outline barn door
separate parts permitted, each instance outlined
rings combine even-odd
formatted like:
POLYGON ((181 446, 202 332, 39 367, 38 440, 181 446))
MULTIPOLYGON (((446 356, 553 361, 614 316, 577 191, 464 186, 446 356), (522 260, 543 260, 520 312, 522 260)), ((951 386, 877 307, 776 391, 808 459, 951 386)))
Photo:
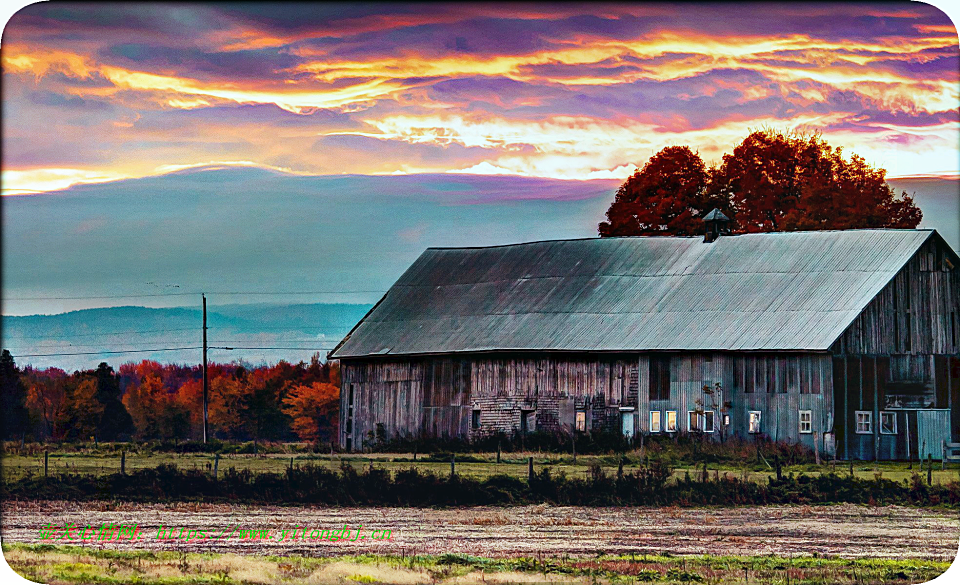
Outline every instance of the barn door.
POLYGON ((926 409, 917 411, 918 443, 920 458, 925 460, 929 454, 935 459, 942 459, 942 441, 950 442, 950 411, 946 409, 926 409))

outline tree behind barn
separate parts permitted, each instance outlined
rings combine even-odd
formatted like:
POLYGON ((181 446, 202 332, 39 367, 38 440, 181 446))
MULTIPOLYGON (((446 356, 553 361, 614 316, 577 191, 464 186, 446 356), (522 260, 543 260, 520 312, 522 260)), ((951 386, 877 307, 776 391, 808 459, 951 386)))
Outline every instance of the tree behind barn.
POLYGON ((686 147, 666 147, 622 185, 607 213, 608 220, 599 225, 600 236, 653 235, 693 235, 702 233, 701 217, 715 206, 734 219, 734 231, 753 232, 871 228, 915 228, 923 216, 906 192, 899 196, 885 181, 885 169, 872 167, 856 154, 845 160, 841 148, 833 148, 818 135, 787 134, 770 130, 752 132, 731 154, 726 154, 719 166, 706 170, 701 159, 686 147))
POLYGON ((655 155, 620 187, 607 213, 607 220, 599 225, 600 236, 667 235, 693 235, 702 232, 702 223, 698 219, 712 208, 710 199, 706 194, 708 175, 706 166, 700 157, 687 146, 670 146, 655 155))

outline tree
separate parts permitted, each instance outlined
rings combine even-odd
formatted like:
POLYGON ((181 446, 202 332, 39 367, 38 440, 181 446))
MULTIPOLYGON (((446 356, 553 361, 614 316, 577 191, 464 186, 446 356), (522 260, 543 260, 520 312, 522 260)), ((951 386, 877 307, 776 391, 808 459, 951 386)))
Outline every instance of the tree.
POLYGON ((905 192, 899 197, 885 181, 885 169, 871 167, 862 157, 854 155, 848 160, 844 158, 841 148, 833 148, 818 134, 792 134, 769 130, 751 132, 731 154, 724 155, 722 163, 712 171, 709 191, 719 197, 729 199, 736 230, 745 232, 788 231, 822 229, 892 228, 916 228, 923 214, 905 192))
POLYGON ((67 417, 65 389, 68 377, 65 371, 55 368, 50 368, 43 370, 36 370, 27 366, 23 372, 23 377, 27 386, 27 397, 26 404, 33 418, 40 422, 41 428, 40 436, 58 439, 63 439, 67 417))
POLYGON ((694 235, 702 233, 701 217, 722 203, 707 195, 708 172, 703 160, 687 146, 672 146, 663 149, 652 157, 641 170, 636 171, 619 189, 607 213, 607 220, 599 225, 600 236, 661 235, 694 235))
POLYGON ((30 427, 29 414, 25 405, 26 399, 26 389, 21 378, 21 373, 9 351, 4 349, 0 355, 0 397, 0 408, 2 408, 2 438, 21 438, 30 427))
POLYGON ((119 381, 112 368, 106 362, 101 362, 95 372, 97 383, 97 396, 104 408, 98 430, 98 436, 103 440, 116 440, 132 434, 134 430, 133 420, 121 400, 121 393, 119 381))
POLYGON ((77 373, 73 376, 67 386, 65 393, 65 406, 67 414, 67 421, 64 436, 69 439, 88 440, 95 436, 103 413, 103 407, 97 398, 97 383, 95 378, 77 373))
POLYGON ((241 367, 233 376, 219 376, 212 378, 209 382, 209 422, 219 434, 230 439, 244 439, 247 435, 248 422, 249 386, 245 381, 246 373, 241 367))
POLYGON ((333 384, 322 382, 315 382, 309 385, 301 385, 294 387, 283 401, 285 405, 284 412, 293 418, 292 427, 295 433, 304 441, 332 440, 337 434, 339 415, 339 388, 333 384))
POLYGON ((916 228, 923 215, 905 191, 899 195, 885 182, 885 169, 872 167, 857 154, 845 159, 841 148, 833 148, 818 134, 785 133, 768 129, 752 132, 717 166, 707 170, 702 160, 688 148, 676 146, 663 149, 621 186, 607 213, 608 220, 599 225, 600 236, 663 235, 697 235, 703 233, 701 217, 715 207, 734 219, 733 229, 738 232, 750 232, 874 228, 916 228))

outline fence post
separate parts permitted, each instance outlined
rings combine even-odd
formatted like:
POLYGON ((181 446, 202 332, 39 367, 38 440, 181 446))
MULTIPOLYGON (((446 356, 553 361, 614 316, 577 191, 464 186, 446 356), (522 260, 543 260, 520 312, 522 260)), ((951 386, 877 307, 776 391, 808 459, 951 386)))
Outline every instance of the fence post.
POLYGON ((532 481, 534 474, 533 457, 531 456, 529 457, 528 458, 528 481, 532 481))
POLYGON ((932 486, 932 453, 928 453, 928 461, 927 476, 928 486, 932 486))
POLYGON ((44 478, 48 477, 48 464, 49 454, 48 450, 45 449, 44 454, 44 478))
POLYGON ((125 450, 122 450, 121 453, 120 472, 121 474, 125 474, 125 450))
POLYGON ((947 449, 945 440, 941 441, 942 450, 941 471, 945 470, 946 456, 947 451, 945 450, 947 449))
POLYGON ((501 446, 500 442, 498 442, 496 460, 497 464, 501 464, 501 446))
POLYGON ((451 452, 450 469, 450 474, 452 478, 455 474, 455 454, 451 452))

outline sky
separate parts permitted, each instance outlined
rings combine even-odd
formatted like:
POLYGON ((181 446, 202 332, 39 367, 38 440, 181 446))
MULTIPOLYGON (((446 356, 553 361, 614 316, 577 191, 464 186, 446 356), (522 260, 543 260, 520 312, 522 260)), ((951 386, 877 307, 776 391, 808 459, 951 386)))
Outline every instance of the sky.
POLYGON ((450 173, 528 176, 572 180, 624 178, 656 151, 671 144, 688 144, 712 163, 750 131, 760 127, 820 131, 829 142, 887 169, 890 176, 958 176, 960 57, 955 26, 939 9, 920 3, 846 4, 594 4, 590 3, 456 4, 85 4, 48 2, 29 5, 14 16, 3 31, 3 195, 48 192, 79 183, 131 179, 211 165, 255 166, 300 175, 450 173))
POLYGON ((9 20, 2 37, 3 313, 20 315, 119 305, 173 306, 189 304, 183 297, 113 297, 188 291, 272 291, 284 295, 218 298, 217 302, 374 302, 427 246, 477 246, 546 239, 592 237, 620 182, 657 151, 671 144, 691 145, 712 165, 755 128, 821 132, 828 142, 888 170, 892 185, 915 196, 926 217, 920 227, 936 227, 955 248, 960 248, 960 48, 954 23, 938 9, 922 3, 708 4, 493 4, 45 3, 28 5, 9 20))

